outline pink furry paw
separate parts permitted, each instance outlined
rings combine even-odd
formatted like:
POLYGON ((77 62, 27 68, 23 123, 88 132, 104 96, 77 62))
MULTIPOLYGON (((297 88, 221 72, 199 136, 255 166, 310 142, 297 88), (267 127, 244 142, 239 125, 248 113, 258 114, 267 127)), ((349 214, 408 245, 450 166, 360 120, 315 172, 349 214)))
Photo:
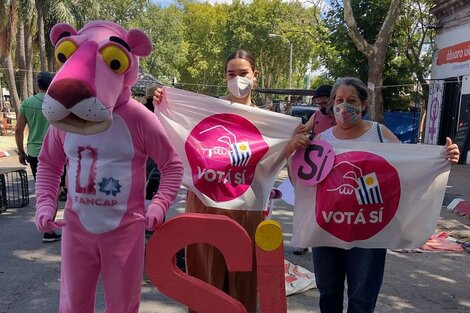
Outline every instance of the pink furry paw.
POLYGON ((155 231, 165 220, 165 210, 164 210, 158 205, 154 204, 150 204, 147 209, 147 211, 145 215, 146 221, 146 229, 150 231, 155 231))

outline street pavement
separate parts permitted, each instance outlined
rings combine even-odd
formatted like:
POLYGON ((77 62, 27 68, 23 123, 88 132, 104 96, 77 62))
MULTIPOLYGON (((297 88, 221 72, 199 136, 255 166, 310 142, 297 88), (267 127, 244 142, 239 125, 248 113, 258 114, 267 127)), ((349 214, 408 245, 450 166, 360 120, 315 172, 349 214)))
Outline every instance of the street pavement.
MULTIPOLYGON (((24 313, 57 312, 60 280, 60 242, 42 243, 42 234, 38 232, 34 224, 34 210, 35 204, 34 183, 28 167, 29 180, 30 204, 21 208, 10 208, 0 216, 0 313, 24 313)), ((384 281, 377 304, 376 312, 386 313, 391 312, 436 313, 453 312, 457 313, 470 312, 470 253, 433 252, 413 253, 400 253, 388 251, 384 281)), ((457 197, 470 199, 470 165, 456 165, 452 168, 441 216, 437 230, 446 230, 453 236, 461 240, 470 242, 470 219, 446 210, 446 205, 457 197)), ((272 218, 281 223, 283 229, 285 259, 312 271, 311 253, 299 256, 293 255, 294 248, 288 245, 292 232, 292 207, 281 200, 277 200, 272 218)), ((142 299, 139 313, 175 313, 186 312, 186 307, 165 296, 153 287, 144 275, 142 282, 142 299)), ((288 313, 319 312, 317 288, 305 292, 287 297, 288 313)), ((178 197, 169 214, 170 218, 183 212, 185 190, 181 188, 178 197)), ((16 155, 0 157, 0 168, 19 166, 16 155)), ((96 312, 104 312, 103 291, 100 285, 96 301, 96 312)), ((286 177, 286 172, 282 171, 275 185, 280 184, 286 177)), ((64 210, 59 210, 58 218, 61 219, 64 210)), ((65 204, 61 201, 60 208, 65 204)))

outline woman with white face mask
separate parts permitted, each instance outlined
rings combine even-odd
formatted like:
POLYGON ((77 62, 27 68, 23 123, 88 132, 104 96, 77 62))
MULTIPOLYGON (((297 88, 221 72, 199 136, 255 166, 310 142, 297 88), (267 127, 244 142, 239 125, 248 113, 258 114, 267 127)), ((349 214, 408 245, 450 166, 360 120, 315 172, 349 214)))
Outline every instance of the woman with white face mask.
POLYGON ((230 101, 252 106, 251 99, 251 92, 257 79, 258 71, 256 70, 254 58, 252 57, 250 53, 244 50, 238 50, 230 55, 227 60, 225 67, 225 73, 229 94, 224 98, 230 101))
MULTIPOLYGON (((386 249, 375 249, 353 248, 348 250, 334 247, 312 247, 313 262, 316 281, 320 294, 320 312, 325 313, 342 313, 345 281, 346 280, 348 292, 348 313, 370 313, 374 312, 378 295, 382 284, 386 255, 386 249)), ((337 125, 319 134, 314 138, 329 141, 358 142, 399 142, 398 138, 386 127, 376 122, 369 121, 362 119, 369 105, 368 98, 368 91, 363 82, 356 78, 346 77, 337 80, 331 92, 331 100, 333 104, 333 110, 337 125)), ((444 158, 450 162, 457 163, 459 158, 459 148, 447 137, 446 147, 444 158)), ((297 134, 288 149, 288 157, 297 148, 306 148, 309 140, 305 134, 297 134)))
MULTIPOLYGON (((256 267, 254 263, 252 272, 228 272, 224 258, 218 249, 210 245, 204 244, 194 244, 186 247, 186 267, 187 273, 220 289, 243 304, 248 312, 257 312, 257 279, 256 267)), ((223 97, 226 100, 252 106, 251 93, 256 82, 258 73, 253 56, 245 50, 237 50, 228 56, 225 66, 225 77, 229 94, 223 97)), ((262 211, 230 210, 205 206, 194 192, 187 191, 185 213, 200 213, 225 215, 238 222, 249 234, 253 242, 257 226, 265 219, 262 211)), ((162 89, 157 89, 154 96, 154 105, 158 105, 161 101, 162 95, 162 89)), ((194 312, 190 308, 187 312, 194 312)))
MULTIPOLYGON (((249 272, 228 272, 226 267, 224 258, 216 247, 205 244, 195 244, 187 247, 186 252, 186 267, 189 274, 209 283, 218 288, 221 289, 243 304, 246 308, 248 312, 256 312, 257 308, 257 285, 256 270, 249 272)), ((254 59, 250 53, 244 50, 238 50, 228 56, 225 66, 225 75, 227 82, 227 86, 230 93, 223 98, 230 101, 252 106, 251 97, 251 92, 256 80, 257 72, 254 59)), ((188 192, 186 200, 186 213, 201 213, 226 215, 239 223, 248 232, 254 243, 254 237, 257 226, 264 220, 263 211, 230 210, 205 206, 193 192, 188 192)), ((188 312, 196 312, 189 309, 188 312)), ((253 265, 253 269, 257 268, 253 265)))

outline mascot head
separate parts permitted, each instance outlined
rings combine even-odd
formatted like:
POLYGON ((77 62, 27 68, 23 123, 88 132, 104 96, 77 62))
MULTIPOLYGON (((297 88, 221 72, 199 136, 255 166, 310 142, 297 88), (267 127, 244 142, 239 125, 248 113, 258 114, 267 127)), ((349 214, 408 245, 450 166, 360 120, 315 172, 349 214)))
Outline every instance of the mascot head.
POLYGON ((70 132, 83 135, 94 134, 105 130, 111 126, 113 110, 122 103, 129 101, 131 94, 130 88, 134 85, 138 78, 139 57, 144 57, 150 54, 152 49, 150 40, 141 30, 135 29, 126 30, 115 23, 104 21, 92 21, 78 31, 70 25, 61 23, 54 26, 50 33, 50 39, 55 48, 55 57, 61 67, 51 84, 44 99, 43 106, 43 113, 50 123, 60 129, 70 132))

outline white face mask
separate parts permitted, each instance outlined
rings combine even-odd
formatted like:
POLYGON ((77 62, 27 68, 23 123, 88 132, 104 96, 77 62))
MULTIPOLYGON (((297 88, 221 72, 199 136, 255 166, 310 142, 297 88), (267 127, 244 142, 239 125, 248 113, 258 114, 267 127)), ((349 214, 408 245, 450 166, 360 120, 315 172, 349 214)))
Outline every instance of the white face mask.
POLYGON ((253 82, 252 80, 245 77, 237 76, 227 81, 227 85, 228 89, 233 96, 240 99, 246 97, 251 91, 253 86, 253 82))

